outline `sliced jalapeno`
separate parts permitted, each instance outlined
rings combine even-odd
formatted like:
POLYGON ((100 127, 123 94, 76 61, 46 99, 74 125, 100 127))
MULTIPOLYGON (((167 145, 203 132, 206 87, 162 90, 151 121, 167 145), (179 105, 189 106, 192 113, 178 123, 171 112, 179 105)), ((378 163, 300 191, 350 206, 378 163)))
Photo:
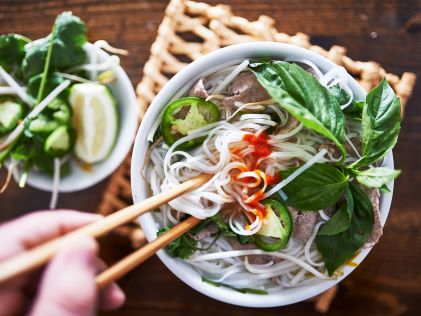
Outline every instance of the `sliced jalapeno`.
POLYGON ((55 157, 61 157, 70 152, 74 144, 74 134, 73 136, 74 131, 66 126, 60 126, 51 133, 46 140, 44 144, 44 151, 48 154, 55 157))
POLYGON ((284 248, 287 244, 291 236, 293 225, 292 218, 287 208, 275 199, 266 199, 261 202, 267 207, 267 213, 260 231, 254 236, 256 245, 263 250, 271 252, 284 248))
MULTIPOLYGON (((179 139, 187 135, 188 132, 215 122, 220 121, 220 112, 218 108, 214 103, 198 97, 186 97, 177 100, 168 105, 163 114, 161 125, 161 133, 166 144, 170 146, 179 139)), ((190 149, 199 145, 203 142, 206 137, 202 137, 196 139, 190 140, 178 146, 178 149, 190 149)))
POLYGON ((45 114, 40 114, 34 119, 29 123, 29 131, 36 134, 42 134, 46 135, 52 133, 59 126, 57 122, 48 118, 45 114))
POLYGON ((24 110, 23 105, 18 103, 11 100, 6 100, 0 103, 0 134, 6 133, 11 131, 17 126, 19 121, 23 118, 24 110))
POLYGON ((72 112, 71 108, 65 101, 60 98, 56 98, 48 105, 48 109, 53 113, 51 113, 51 117, 61 125, 69 125, 71 121, 72 116, 72 112))

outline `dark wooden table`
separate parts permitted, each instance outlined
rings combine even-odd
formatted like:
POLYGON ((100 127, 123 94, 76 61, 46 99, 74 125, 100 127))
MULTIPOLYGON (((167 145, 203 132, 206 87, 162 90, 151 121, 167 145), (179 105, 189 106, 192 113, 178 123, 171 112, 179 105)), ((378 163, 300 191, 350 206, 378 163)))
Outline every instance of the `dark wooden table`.
MULTIPOLYGON (((403 171, 396 183, 392 209, 381 240, 363 263, 342 285, 330 311, 331 315, 419 315, 421 307, 421 92, 418 84, 408 105, 399 142, 394 152, 396 166, 403 171)), ((421 0, 402 1, 394 0, 359 1, 311 0, 307 1, 225 0, 225 4, 231 4, 236 14, 254 20, 262 13, 278 19, 277 27, 286 33, 305 32, 312 36, 313 42, 327 48, 334 44, 346 46, 350 57, 356 60, 372 60, 380 62, 388 71, 400 74, 404 71, 416 72, 421 79, 421 25, 416 22, 408 24, 410 18, 421 13, 421 0)), ((134 85, 141 79, 141 72, 168 1, 102 1, 98 0, 22 1, 0 1, 0 33, 13 32, 20 33, 34 39, 45 36, 49 32, 55 15, 65 10, 71 10, 85 21, 89 29, 90 41, 105 39, 115 46, 127 49, 131 52, 122 62, 134 85)), ((303 303, 281 308, 256 310, 227 305, 210 299, 194 291, 172 275, 159 260, 153 258, 141 267, 132 272, 120 282, 129 299, 122 309, 108 315, 238 315, 305 315, 314 313, 312 303, 303 303)), ((0 222, 48 206, 49 194, 29 188, 20 191, 14 183, 0 198, 0 222)), ((60 194, 59 207, 93 211, 100 200, 105 181, 94 187, 76 194, 60 194)), ((126 241, 111 235, 102 241, 103 256, 109 263, 126 254, 130 249, 126 241)), ((214 5, 218 1, 208 0, 214 5)), ((4 178, 5 173, 1 171, 0 176, 4 178)))

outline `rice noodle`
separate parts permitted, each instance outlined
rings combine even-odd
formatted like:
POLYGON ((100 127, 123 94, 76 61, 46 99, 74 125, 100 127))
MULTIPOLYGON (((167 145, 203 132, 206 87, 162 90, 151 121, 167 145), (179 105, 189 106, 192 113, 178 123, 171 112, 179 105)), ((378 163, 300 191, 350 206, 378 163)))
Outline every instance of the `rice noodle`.
POLYGON ((200 261, 207 260, 205 261, 220 259, 230 257, 246 256, 259 255, 268 255, 279 258, 287 260, 294 263, 304 269, 313 274, 313 275, 322 279, 330 279, 327 275, 321 273, 308 264, 303 261, 298 259, 295 257, 279 252, 275 252, 269 253, 262 250, 255 249, 253 250, 238 250, 226 251, 218 253, 213 253, 201 255, 195 255, 190 258, 191 261, 200 261))

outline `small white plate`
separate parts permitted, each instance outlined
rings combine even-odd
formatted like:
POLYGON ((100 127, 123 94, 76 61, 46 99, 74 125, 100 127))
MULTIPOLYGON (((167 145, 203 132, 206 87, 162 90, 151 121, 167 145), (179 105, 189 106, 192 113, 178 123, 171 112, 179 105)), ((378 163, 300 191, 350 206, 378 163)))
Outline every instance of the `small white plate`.
MULTIPOLYGON (((59 192, 72 192, 82 190, 92 186, 109 176, 122 162, 129 152, 131 148, 136 132, 138 125, 138 112, 139 110, 134 89, 128 77, 122 68, 119 66, 115 68, 115 73, 117 80, 108 85, 116 99, 119 113, 119 134, 114 148, 108 158, 101 162, 92 165, 92 168, 85 170, 71 158, 70 166, 71 170, 68 175, 60 179, 59 192)), ((46 191, 52 191, 52 177, 31 169, 27 180, 27 184, 33 187, 46 191)), ((88 43, 84 47, 88 53, 98 50, 98 63, 106 60, 109 55, 98 47, 88 43)), ((18 174, 14 173, 15 179, 17 179, 18 174)))

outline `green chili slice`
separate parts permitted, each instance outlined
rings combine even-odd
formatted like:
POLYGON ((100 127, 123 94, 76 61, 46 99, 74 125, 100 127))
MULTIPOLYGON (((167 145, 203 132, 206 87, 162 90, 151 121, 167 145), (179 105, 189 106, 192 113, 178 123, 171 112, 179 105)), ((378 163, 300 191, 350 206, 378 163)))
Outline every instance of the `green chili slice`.
MULTIPOLYGON (((179 139, 187 135, 191 131, 202 127, 220 120, 220 112, 217 105, 202 98, 196 97, 186 97, 177 100, 169 104, 164 111, 161 123, 161 133, 166 144, 170 146, 179 139)), ((193 139, 180 144, 177 148, 183 150, 191 149, 203 143, 206 137, 202 137, 193 139)))
POLYGON ((292 232, 293 224, 291 215, 286 207, 278 201, 273 199, 266 199, 261 202, 268 208, 274 212, 279 219, 281 225, 279 230, 280 232, 279 238, 266 237, 259 234, 254 235, 255 239, 255 244, 261 249, 265 251, 272 252, 284 248, 287 244, 290 238, 292 232))

